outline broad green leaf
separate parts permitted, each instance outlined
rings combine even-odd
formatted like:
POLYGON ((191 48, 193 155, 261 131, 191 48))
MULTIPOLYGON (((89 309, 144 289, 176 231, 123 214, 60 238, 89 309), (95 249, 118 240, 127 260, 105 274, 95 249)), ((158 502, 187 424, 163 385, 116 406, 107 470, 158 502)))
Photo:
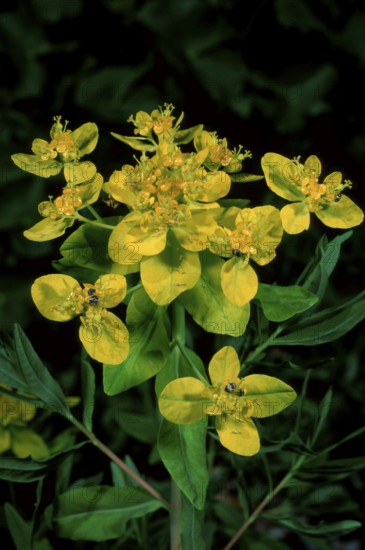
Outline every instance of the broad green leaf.
POLYGON ((63 164, 55 160, 41 160, 41 158, 35 155, 31 155, 19 153, 11 156, 12 159, 16 166, 25 171, 44 178, 48 178, 55 175, 60 174, 63 164))
MULTIPOLYGON (((100 274, 113 273, 117 273, 122 274, 131 273, 139 270, 139 258, 135 255, 132 245, 127 252, 126 265, 122 265, 113 261, 108 252, 108 244, 111 232, 108 228, 100 227, 95 227, 90 224, 83 224, 72 233, 64 242, 60 247, 60 251, 64 259, 71 265, 77 265, 91 270, 100 274)), ((113 226, 117 224, 120 218, 116 216, 102 219, 104 224, 113 226)))
POLYGON ((250 316, 250 305, 246 304, 242 306, 235 305, 227 298, 223 292, 220 281, 222 260, 218 257, 205 251, 201 255, 201 275, 197 283, 193 288, 182 293, 178 298, 196 322, 208 332, 219 334, 226 334, 237 337, 244 333, 250 316))
POLYGON ((156 150, 156 146, 150 143, 146 138, 142 137, 133 137, 120 135, 113 132, 111 132, 111 135, 118 140, 126 144, 136 150, 143 152, 153 152, 156 150))
POLYGON ((73 540, 102 541, 110 540, 120 537, 125 531, 128 519, 142 517, 164 506, 160 501, 154 498, 141 488, 132 486, 126 487, 90 486, 89 487, 75 488, 58 496, 56 500, 54 522, 57 534, 61 538, 65 538, 73 540))
POLYGON ((348 332, 355 326, 365 318, 365 304, 364 291, 357 296, 336 307, 325 309, 313 314, 309 317, 304 319, 303 322, 292 325, 272 341, 272 345, 294 345, 309 346, 322 344, 336 340, 348 332))
POLYGON ((159 305, 167 305, 183 292, 195 286, 200 276, 201 270, 199 256, 196 252, 190 252, 180 247, 171 236, 168 241, 165 249, 156 256, 144 257, 141 262, 141 277, 144 288, 152 300, 159 305))
POLYGON ((206 461, 206 449, 205 436, 207 428, 207 417, 198 422, 188 425, 180 425, 171 423, 164 419, 162 420, 158 436, 158 450, 161 458, 166 468, 173 479, 180 489, 194 506, 200 510, 204 508, 207 487, 209 478, 206 461))
POLYGON ((267 319, 278 322, 287 320, 296 314, 305 311, 315 304, 318 300, 317 296, 308 290, 297 285, 292 285, 287 287, 283 287, 275 285, 270 285, 259 283, 258 291, 255 297, 259 302, 267 319))
MULTIPOLYGON (((226 199, 220 199, 218 202, 220 206, 226 209, 230 208, 231 207, 235 207, 239 209, 240 210, 244 208, 248 207, 251 201, 246 199, 228 199, 224 198, 226 199)), ((237 216, 234 216, 234 220, 235 218, 237 216)), ((233 222, 233 226, 234 228, 234 224, 233 222)))
POLYGON ((21 516, 13 505, 7 502, 4 505, 4 511, 7 525, 11 534, 14 543, 17 550, 31 550, 31 536, 32 528, 30 523, 25 521, 21 516))
POLYGON ((352 230, 347 232, 334 238, 330 243, 324 234, 319 241, 315 250, 314 256, 307 265, 297 281, 297 284, 301 284, 305 288, 318 296, 320 301, 323 297, 328 284, 328 280, 334 269, 339 259, 342 243, 346 241, 352 234, 352 230))
POLYGON ((154 376, 163 366, 169 350, 169 325, 164 306, 160 307, 151 301, 142 287, 134 292, 128 305, 126 321, 129 331, 129 338, 130 350, 127 359, 119 365, 103 364, 103 383, 105 394, 114 395, 127 390, 154 376))
POLYGON ((85 353, 82 353, 81 364, 81 388, 82 394, 83 416, 83 424, 88 430, 92 431, 92 419, 94 410, 95 396, 95 374, 93 369, 85 353))

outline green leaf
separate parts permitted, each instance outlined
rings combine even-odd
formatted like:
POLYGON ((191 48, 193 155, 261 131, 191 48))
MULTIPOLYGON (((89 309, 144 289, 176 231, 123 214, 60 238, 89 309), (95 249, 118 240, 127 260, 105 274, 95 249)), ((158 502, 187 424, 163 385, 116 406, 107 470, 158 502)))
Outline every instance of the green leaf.
POLYGON ((17 550, 31 550, 31 536, 32 528, 30 523, 25 521, 13 506, 9 503, 4 503, 4 511, 7 524, 14 543, 17 550))
POLYGON ((291 327, 272 341, 272 345, 294 345, 309 346, 322 344, 336 340, 348 332, 355 326, 365 318, 365 291, 361 293, 337 307, 326 309, 312 315, 301 322, 291 327))
POLYGON ((181 493, 180 525, 182 548, 186 548, 190 550, 204 550, 207 548, 206 541, 206 532, 204 522, 204 511, 196 509, 183 493, 181 493))
POLYGON ((218 202, 221 207, 225 208, 229 208, 233 206, 234 206, 240 209, 246 208, 251 202, 250 200, 244 199, 220 199, 218 202))
POLYGON ((55 515, 54 519, 57 535, 61 538, 65 538, 73 540, 104 541, 118 538, 126 531, 126 523, 129 519, 142 517, 164 506, 159 500, 155 499, 140 487, 131 487, 89 486, 90 487, 75 488, 58 496, 55 506, 55 515))
POLYGON ((126 320, 130 336, 129 340, 130 350, 127 359, 119 365, 103 364, 103 383, 105 394, 114 395, 127 390, 154 376, 164 365, 169 349, 169 323, 165 307, 160 307, 150 300, 142 287, 134 292, 128 306, 126 320))
POLYGON ((182 293, 178 298, 193 318, 195 322, 201 326, 208 332, 219 334, 226 334, 237 337, 244 333, 250 316, 250 305, 239 306, 232 303, 225 295, 222 290, 221 283, 221 269, 222 263, 220 258, 215 255, 207 253, 202 253, 201 258, 201 277, 193 288, 182 293))
MULTIPOLYGON (((134 263, 133 249, 129 256, 130 264, 126 266, 113 262, 108 253, 108 243, 111 230, 90 224, 83 224, 70 235, 64 242, 60 248, 60 251, 63 257, 61 264, 65 261, 70 266, 74 265, 86 268, 100 275, 108 273, 115 273, 124 274, 139 270, 138 263, 135 269, 131 268, 134 263)), ((113 226, 117 224, 120 218, 117 216, 103 219, 103 223, 109 224, 113 226)))
POLYGON ((84 441, 59 452, 44 460, 40 460, 36 461, 31 459, 24 459, 0 456, 0 479, 20 483, 30 483, 41 479, 58 466, 58 464, 64 460, 69 456, 89 442, 90 441, 84 441))
MULTIPOLYGON (((163 418, 158 435, 158 450, 162 461, 173 479, 180 489, 194 506, 200 510, 204 507, 209 476, 207 471, 205 438, 207 427, 207 417, 195 423, 188 425, 180 425, 171 423, 163 418)), ((176 345, 171 352, 165 366, 156 377, 156 391, 158 395, 169 382, 182 376, 194 374, 191 363, 200 371, 204 372, 204 367, 199 357, 186 347, 184 356, 176 345)))
POLYGON ((206 449, 205 436, 207 428, 207 416, 201 420, 193 424, 187 425, 180 425, 171 423, 164 419, 162 420, 158 436, 158 450, 161 458, 166 468, 173 479, 180 489, 194 506, 201 511, 204 507, 209 477, 206 462, 206 449))
POLYGON ((42 161, 39 156, 19 153, 11 156, 11 158, 16 166, 25 171, 33 174, 40 177, 47 178, 56 175, 60 173, 62 169, 62 163, 55 160, 48 160, 42 161))
POLYGON ((331 523, 327 523, 322 521, 316 525, 309 525, 298 519, 286 518, 280 518, 263 513, 262 517, 268 518, 282 525, 290 530, 300 534, 309 536, 313 538, 325 539, 330 538, 336 538, 347 534, 363 526, 360 522, 352 520, 347 520, 331 523))
POLYGON ((302 287, 295 285, 284 287, 259 283, 259 288, 255 297, 260 303, 267 319, 278 322, 287 320, 295 315, 308 309, 318 301, 318 297, 316 295, 302 287))
POLYGON ((133 137, 120 135, 113 132, 110 134, 115 138, 131 147, 136 150, 143 152, 153 152, 156 150, 156 146, 150 143, 146 138, 140 137, 133 137))
POLYGON ((75 130, 71 132, 71 137, 76 143, 80 151, 80 156, 91 153, 95 148, 97 144, 98 138, 98 126, 94 123, 89 122, 85 123, 75 130))
POLYGON ((336 237, 332 241, 328 242, 326 235, 323 235, 317 245, 314 256, 303 271, 296 284, 300 284, 306 289, 317 295, 320 301, 322 298, 326 290, 329 278, 333 271, 339 259, 342 243, 346 241, 352 235, 353 231, 348 231, 336 237))
MULTIPOLYGON (((51 375, 48 370, 34 350, 29 340, 24 332, 18 324, 14 324, 12 348, 10 347, 1 349, 1 354, 6 361, 0 361, 0 376, 2 382, 12 387, 25 394, 33 394, 37 399, 33 401, 36 406, 45 408, 68 417, 71 413, 65 397, 59 384, 51 375)), ((15 393, 13 397, 17 397, 15 393)))
POLYGON ((30 228, 24 231, 24 236, 29 240, 37 242, 45 242, 57 238, 61 236, 65 233, 66 229, 70 227, 74 224, 74 219, 65 217, 65 218, 58 219, 44 218, 30 228))
POLYGON ((204 127, 202 124, 182 130, 180 130, 175 133, 174 142, 179 145, 188 143, 194 139, 195 135, 202 131, 204 127))
POLYGON ((86 428, 90 431, 92 431, 92 420, 94 408, 95 398, 95 374, 93 369, 87 357, 85 352, 83 350, 82 354, 81 365, 81 383, 82 391, 83 413, 83 423, 86 428))
POLYGON ((258 181, 264 179, 264 175, 256 175, 245 173, 240 173, 236 174, 230 174, 231 180, 233 182, 247 182, 258 181))
POLYGON ((329 388, 322 400, 320 404, 315 422, 315 425, 311 441, 312 446, 314 444, 325 425, 331 405, 332 400, 333 396, 333 392, 332 388, 329 388))

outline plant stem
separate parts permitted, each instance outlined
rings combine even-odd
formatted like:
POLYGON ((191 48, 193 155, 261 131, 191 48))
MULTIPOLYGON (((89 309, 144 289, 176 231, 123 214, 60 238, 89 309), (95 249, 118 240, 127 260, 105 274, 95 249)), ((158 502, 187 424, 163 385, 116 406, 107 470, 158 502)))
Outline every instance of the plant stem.
MULTIPOLYGON (((181 542, 180 525, 181 497, 180 489, 179 488, 172 477, 171 478, 170 482, 171 492, 170 526, 170 550, 182 550, 181 542)), ((172 341, 178 344, 179 349, 185 345, 186 332, 185 321, 185 310, 182 304, 175 300, 172 304, 171 309, 172 341)))
POLYGON ((181 506, 181 495, 180 491, 178 487, 173 479, 171 479, 171 499, 170 522, 170 550, 182 550, 181 543, 180 530, 180 526, 179 522, 181 506))
POLYGON ((269 347, 278 335, 282 332, 283 328, 284 327, 278 326, 276 330, 268 337, 268 339, 258 346, 250 353, 248 355, 242 362, 242 366, 254 361, 253 360, 260 355, 262 351, 269 347))
POLYGON ((269 492, 266 496, 255 509, 234 536, 222 550, 230 550, 248 528, 257 518, 264 509, 270 502, 287 484, 293 476, 297 469, 299 469, 306 457, 301 456, 292 468, 284 477, 273 490, 269 492))
POLYGON ((87 207, 90 213, 94 215, 93 216, 97 219, 101 219, 100 215, 97 212, 91 205, 88 205, 87 207))
POLYGON ((69 419, 93 444, 107 456, 116 464, 130 476, 140 485, 147 491, 157 499, 161 501, 168 510, 171 506, 169 502, 157 491, 130 468, 110 449, 103 443, 91 432, 80 422, 75 418, 70 416, 69 419))
POLYGON ((115 226, 108 224, 103 223, 95 220, 91 220, 88 218, 78 213, 77 213, 72 217, 75 219, 86 223, 91 224, 97 227, 100 227, 105 228, 111 230, 115 229, 115 226))

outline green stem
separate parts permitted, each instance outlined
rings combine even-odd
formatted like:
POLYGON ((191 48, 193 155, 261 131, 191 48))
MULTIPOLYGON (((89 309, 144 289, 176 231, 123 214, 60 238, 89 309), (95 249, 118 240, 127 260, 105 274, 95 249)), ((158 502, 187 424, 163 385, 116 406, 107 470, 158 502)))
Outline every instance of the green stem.
POLYGON ((126 292, 126 298, 129 294, 133 293, 137 290, 143 287, 143 285, 142 283, 138 283, 133 287, 129 288, 126 292))
POLYGON ((186 334, 185 319, 185 308, 181 303, 176 300, 172 304, 172 313, 171 317, 172 325, 172 336, 173 340, 181 343, 185 345, 186 334))
POLYGON ((108 224, 103 223, 95 220, 90 220, 89 218, 85 217, 78 213, 77 213, 72 217, 75 219, 79 221, 94 225, 94 226, 99 227, 105 228, 110 230, 114 230, 115 226, 108 224))
POLYGON ((130 476, 140 485, 147 491, 157 499, 161 501, 168 510, 171 506, 169 502, 157 491, 130 468, 110 449, 104 444, 91 432, 80 422, 74 417, 70 415, 69 419, 97 448, 107 456, 116 464, 130 476))
POLYGON ((176 339, 174 342, 178 347, 181 353, 198 378, 204 383, 207 384, 207 379, 203 376, 192 362, 186 351, 186 347, 178 340, 176 339))
POLYGON ((93 216, 97 219, 101 219, 101 217, 94 208, 90 205, 87 206, 87 207, 90 213, 94 215, 93 216))
POLYGON ((242 368, 249 363, 254 361, 255 358, 260 355, 262 351, 263 351, 272 344, 276 337, 282 332, 283 328, 284 327, 278 326, 276 330, 268 337, 268 339, 258 346, 250 353, 248 355, 242 362, 242 368))
POLYGON ((170 550, 182 550, 180 532, 180 526, 179 522, 181 507, 181 495, 180 491, 178 487, 173 479, 171 479, 171 499, 170 522, 170 550))
POLYGON ((258 517, 264 509, 279 492, 286 486, 293 476, 296 471, 300 468, 306 457, 301 456, 292 468, 284 477, 273 490, 268 492, 268 493, 265 497, 255 509, 249 517, 244 523, 234 536, 222 550, 230 550, 248 528, 258 517))

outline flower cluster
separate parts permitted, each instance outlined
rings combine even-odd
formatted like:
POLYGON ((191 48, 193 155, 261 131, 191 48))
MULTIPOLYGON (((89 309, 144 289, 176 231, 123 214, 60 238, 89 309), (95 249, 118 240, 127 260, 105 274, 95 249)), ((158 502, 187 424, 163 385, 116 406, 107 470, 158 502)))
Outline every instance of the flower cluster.
POLYGON ((134 131, 141 138, 131 138, 114 134, 117 138, 143 152, 137 166, 127 165, 114 172, 103 188, 114 200, 127 205, 131 210, 112 231, 109 241, 109 253, 114 262, 128 264, 130 247, 135 247, 143 285, 152 300, 160 305, 168 304, 183 292, 195 286, 201 274, 201 266, 199 252, 208 249, 219 257, 232 257, 222 268, 222 286, 225 296, 235 304, 242 305, 248 303, 256 294, 258 285, 256 274, 248 264, 250 257, 263 266, 275 257, 274 248, 280 243, 282 228, 279 213, 274 207, 255 209, 224 208, 218 201, 227 195, 231 186, 231 174, 241 170, 243 160, 251 155, 249 151, 241 152, 241 146, 236 150, 229 149, 226 138, 220 139, 215 132, 209 133, 199 126, 185 130, 179 130, 182 114, 174 126, 171 104, 149 114, 141 111, 129 119, 136 127, 134 131), (183 152, 182 146, 193 140, 195 152, 183 152), (268 239, 270 252, 263 249, 268 239), (236 226, 231 224, 236 217, 236 226), (155 284, 163 281, 167 284, 155 284))
POLYGON ((63 169, 66 185, 62 189, 61 194, 54 199, 50 196, 48 201, 44 201, 39 204, 38 210, 43 219, 32 227, 24 232, 25 237, 30 240, 39 242, 54 239, 64 234, 66 229, 72 225, 77 217, 78 211, 93 203, 98 199, 103 183, 103 178, 97 171, 96 166, 89 161, 80 162, 81 157, 92 152, 96 146, 98 139, 98 129, 94 123, 86 123, 74 131, 67 129, 68 120, 63 126, 60 116, 56 116, 50 132, 51 140, 50 142, 38 138, 33 141, 32 147, 33 155, 19 154, 12 155, 12 160, 19 168, 44 178, 58 175, 63 169))
POLYGON ((183 424, 189 424, 199 421, 206 415, 215 417, 217 433, 223 446, 237 454, 245 456, 250 456, 259 452, 260 446, 259 434, 252 418, 263 418, 277 414, 290 405, 296 397, 295 391, 288 385, 276 378, 265 375, 250 375, 239 379, 240 365, 236 351, 231 346, 226 346, 214 355, 209 364, 209 373, 211 384, 203 382, 193 377, 183 377, 170 382, 162 391, 159 398, 159 405, 161 413, 166 419, 174 423, 183 424))
POLYGON ((89 355, 98 361, 111 364, 119 364, 127 357, 129 348, 128 330, 122 321, 115 315, 105 309, 114 307, 121 303, 126 294, 126 280, 124 276, 116 274, 110 274, 102 276, 93 284, 86 283, 82 286, 71 276, 60 274, 49 274, 36 279, 31 288, 32 298, 39 311, 48 319, 61 322, 70 320, 79 315, 81 323, 79 331, 79 337, 89 355))
POLYGON ((321 162, 315 155, 311 155, 302 165, 299 161, 300 157, 292 160, 275 153, 267 153, 261 161, 267 184, 273 192, 293 203, 283 207, 280 213, 284 229, 288 234, 296 234, 308 229, 310 224, 310 213, 314 213, 328 227, 345 229, 354 227, 363 221, 364 215, 362 211, 350 198, 343 194, 344 189, 351 188, 351 183, 348 179, 342 182, 342 173, 334 172, 325 177, 324 182, 319 182, 321 171, 321 162))

